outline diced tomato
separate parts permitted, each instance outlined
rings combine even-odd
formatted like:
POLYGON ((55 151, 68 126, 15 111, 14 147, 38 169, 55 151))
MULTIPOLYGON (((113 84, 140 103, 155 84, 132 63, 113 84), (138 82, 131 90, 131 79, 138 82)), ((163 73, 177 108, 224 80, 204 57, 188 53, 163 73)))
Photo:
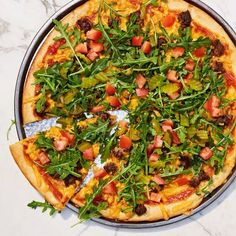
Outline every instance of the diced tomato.
POLYGON ((194 51, 193 53, 196 57, 201 58, 199 57, 204 57, 206 53, 206 48, 205 47, 201 47, 199 48, 195 50, 194 51))
POLYGON ((193 74, 191 73, 189 73, 185 76, 184 81, 187 85, 193 77, 193 74))
POLYGON ((143 53, 148 54, 151 52, 151 43, 149 41, 145 41, 142 46, 141 49, 143 52, 143 53))
POLYGON ((154 162, 158 160, 160 156, 160 155, 153 153, 152 153, 149 158, 150 163, 151 162, 154 162))
POLYGON ((82 43, 81 43, 76 46, 75 51, 83 54, 87 54, 88 53, 88 49, 87 44, 86 42, 82 43))
POLYGON ((51 58, 47 60, 47 63, 49 67, 52 67, 56 62, 51 58))
POLYGON ((112 195, 116 195, 117 191, 117 190, 116 186, 114 182, 112 182, 108 184, 103 188, 103 193, 112 195))
POLYGON ((170 98, 171 99, 173 100, 179 97, 180 95, 180 93, 179 92, 175 92, 173 93, 168 95, 170 98))
POLYGON ((44 165, 50 163, 50 160, 48 156, 45 152, 41 152, 38 157, 39 160, 42 165, 44 165))
POLYGON ((41 84, 36 84, 35 87, 35 93, 37 96, 40 92, 42 87, 41 84))
POLYGON ((204 172, 209 176, 212 177, 215 173, 215 172, 214 168, 208 165, 207 165, 203 167, 204 172))
POLYGON ((57 151, 61 151, 65 150, 69 142, 68 143, 68 139, 62 136, 59 140, 55 140, 53 143, 54 146, 57 151))
POLYGON ((101 43, 91 41, 89 45, 91 50, 92 51, 98 53, 103 51, 104 49, 104 45, 101 43))
POLYGON ((130 149, 132 146, 132 141, 128 136, 124 135, 123 134, 120 138, 119 143, 120 148, 126 149, 130 149))
POLYGON ((193 71, 195 66, 195 64, 193 60, 189 59, 190 60, 187 60, 185 67, 185 69, 189 71, 193 71))
POLYGON ((173 143, 178 145, 178 144, 182 143, 181 142, 176 132, 174 131, 172 131, 172 135, 173 143))
POLYGON ((151 200, 153 202, 159 203, 161 200, 161 194, 159 193, 151 192, 149 196, 149 200, 151 200))
POLYGON ((235 89, 236 87, 236 80, 233 73, 231 72, 226 72, 224 75, 224 77, 226 82, 226 86, 228 87, 233 86, 235 89))
POLYGON ((72 146, 74 145, 75 141, 75 135, 69 133, 69 132, 62 130, 61 133, 62 136, 68 139, 68 144, 72 146))
POLYGON ((181 92, 182 88, 183 88, 183 84, 182 83, 178 81, 176 84, 177 84, 179 88, 177 92, 181 92))
POLYGON ((148 96, 149 92, 149 90, 144 88, 137 88, 136 91, 137 96, 142 98, 146 98, 148 96))
POLYGON ((97 195, 93 200, 93 204, 96 206, 100 204, 102 202, 104 202, 104 200, 102 196, 103 195, 97 195))
POLYGON ((185 51, 186 50, 182 47, 176 47, 172 49, 172 53, 173 57, 177 58, 183 55, 185 51))
POLYGON ((162 122, 162 130, 165 132, 169 130, 170 131, 172 131, 172 129, 174 125, 173 121, 171 120, 166 120, 162 122))
POLYGON ((93 171, 94 173, 94 177, 98 179, 100 179, 106 176, 107 174, 107 172, 102 168, 98 168, 100 169, 97 169, 93 171))
POLYGON ((161 148, 163 144, 163 141, 161 136, 155 136, 154 139, 154 147, 157 148, 161 148))
POLYGON ((220 116, 221 112, 221 109, 219 107, 220 103, 220 99, 213 95, 205 104, 204 107, 209 114, 213 117, 217 117, 220 116))
POLYGON ((121 105, 121 104, 118 98, 114 96, 110 96, 108 99, 110 106, 115 107, 120 107, 121 105))
POLYGON ((174 18, 176 17, 170 14, 169 14, 163 18, 162 21, 162 25, 165 27, 171 27, 174 23, 176 18, 174 18))
POLYGON ((99 55, 99 54, 91 50, 90 50, 87 55, 88 58, 92 61, 93 61, 100 56, 99 55))
POLYGON ((107 95, 111 96, 115 94, 116 93, 116 89, 112 84, 108 83, 107 83, 105 88, 106 92, 107 95))
POLYGON ((213 151, 208 147, 204 147, 200 152, 199 155, 202 159, 206 160, 210 159, 213 155, 213 151))
POLYGON ((180 186, 181 186, 185 185, 189 183, 189 181, 187 177, 184 176, 182 177, 177 178, 174 182, 178 184, 180 186))
POLYGON ((152 176, 151 180, 155 182, 159 185, 164 185, 165 183, 164 179, 162 178, 158 175, 153 175, 155 176, 152 176))
POLYGON ((141 88, 139 89, 143 88, 146 83, 147 80, 146 79, 142 74, 138 74, 135 79, 135 81, 138 86, 138 88, 141 88))
POLYGON ((149 144, 147 148, 147 155, 149 156, 153 153, 154 149, 155 149, 154 144, 149 144))
POLYGON ((170 81, 174 82, 178 81, 177 71, 173 70, 168 70, 167 75, 167 79, 170 81))
POLYGON ((143 41, 143 36, 134 36, 132 39, 132 46, 141 46, 143 41))
POLYGON ((100 105, 93 107, 91 110, 91 112, 96 113, 104 110, 105 109, 104 105, 100 105))
POLYGON ((93 160, 94 159, 94 155, 93 148, 92 147, 87 149, 83 152, 82 157, 83 155, 83 159, 88 160, 93 160))
POLYGON ((90 39, 94 41, 98 41, 101 37, 102 36, 102 32, 98 30, 94 29, 90 29, 92 30, 87 31, 86 35, 87 39, 90 39))
POLYGON ((48 49, 47 53, 50 55, 55 55, 57 52, 60 46, 61 46, 66 43, 65 39, 61 39, 55 42, 51 45, 48 47, 48 49))

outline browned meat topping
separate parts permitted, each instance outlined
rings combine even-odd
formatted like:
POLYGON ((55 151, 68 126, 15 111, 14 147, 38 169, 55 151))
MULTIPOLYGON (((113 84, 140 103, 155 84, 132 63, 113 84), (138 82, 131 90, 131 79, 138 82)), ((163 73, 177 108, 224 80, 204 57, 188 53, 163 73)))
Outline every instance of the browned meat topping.
POLYGON ((86 32, 92 29, 93 25, 93 24, 87 17, 83 17, 77 21, 77 24, 82 31, 86 32))
POLYGON ((223 55, 225 50, 223 45, 220 40, 216 39, 218 40, 213 41, 212 44, 213 48, 212 51, 212 55, 215 56, 219 57, 223 55))
POLYGON ((140 216, 146 213, 147 210, 144 204, 138 204, 136 208, 135 209, 135 213, 139 216, 140 216))
POLYGON ((107 163, 104 167, 105 171, 109 174, 110 174, 114 175, 117 171, 118 169, 115 163, 111 162, 107 163))
POLYGON ((178 15, 178 19, 181 25, 181 28, 185 28, 190 26, 191 24, 192 18, 190 13, 187 9, 187 11, 183 12, 178 15))

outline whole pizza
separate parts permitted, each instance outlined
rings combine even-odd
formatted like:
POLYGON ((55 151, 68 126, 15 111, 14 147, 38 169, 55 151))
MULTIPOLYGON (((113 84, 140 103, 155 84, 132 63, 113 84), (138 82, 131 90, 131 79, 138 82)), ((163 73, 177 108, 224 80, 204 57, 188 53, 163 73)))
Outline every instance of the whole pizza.
MULTIPOLYGON (((53 19, 54 28, 42 43, 29 69, 24 88, 22 110, 24 124, 58 116, 58 125, 10 146, 13 157, 25 176, 47 201, 47 205, 37 204, 41 206, 49 206, 61 211, 69 201, 79 208, 79 220, 86 220, 95 217, 132 222, 165 220, 178 215, 189 213, 201 203, 206 196, 225 182, 235 166, 236 150, 235 118, 236 114, 236 52, 235 45, 219 24, 200 9, 182 0, 90 0, 71 12, 60 21, 53 19), (93 172, 93 177, 83 185, 89 170, 93 172), (94 164, 95 159, 101 159, 101 165, 94 164)), ((34 209, 37 205, 31 204, 34 209)))

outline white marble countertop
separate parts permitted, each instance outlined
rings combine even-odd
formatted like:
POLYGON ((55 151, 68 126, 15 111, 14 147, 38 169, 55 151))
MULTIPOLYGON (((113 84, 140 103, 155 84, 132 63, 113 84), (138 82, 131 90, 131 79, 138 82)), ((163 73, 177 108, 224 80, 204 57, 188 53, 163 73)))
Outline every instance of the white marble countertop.
MULTIPOLYGON (((14 88, 19 67, 27 48, 37 31, 42 25, 55 11, 69 1, 67 0, 0 0, 0 80, 1 84, 0 89, 0 146, 1 147, 0 164, 0 236, 32 236, 39 236, 43 235, 58 236, 64 235, 89 236, 112 235, 116 236, 149 235, 180 235, 205 236, 210 235, 221 236, 231 236, 236 235, 236 180, 219 199, 206 209, 186 220, 168 226, 150 229, 138 230, 132 230, 106 227, 90 221, 71 228, 71 225, 77 222, 77 216, 68 210, 62 211, 64 212, 51 217, 46 213, 42 214, 39 210, 33 211, 26 206, 31 200, 42 200, 41 196, 33 189, 16 166, 10 154, 8 145, 18 140, 14 128, 10 134, 10 141, 7 141, 6 135, 11 119, 14 119, 13 102, 14 88)), ((236 0, 205 0, 203 1, 214 9, 236 30, 236 0)))

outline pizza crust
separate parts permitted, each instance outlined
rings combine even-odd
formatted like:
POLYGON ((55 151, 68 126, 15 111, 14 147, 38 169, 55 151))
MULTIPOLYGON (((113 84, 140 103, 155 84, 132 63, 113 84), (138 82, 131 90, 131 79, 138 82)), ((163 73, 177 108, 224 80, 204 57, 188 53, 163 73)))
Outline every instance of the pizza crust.
POLYGON ((24 152, 24 146, 22 141, 17 143, 10 146, 10 150, 15 161, 20 169, 24 175, 35 189, 51 204, 58 210, 62 210, 65 206, 74 193, 76 189, 76 185, 70 185, 69 187, 65 187, 64 184, 60 183, 59 182, 57 187, 52 177, 47 174, 44 170, 33 162, 24 152))

